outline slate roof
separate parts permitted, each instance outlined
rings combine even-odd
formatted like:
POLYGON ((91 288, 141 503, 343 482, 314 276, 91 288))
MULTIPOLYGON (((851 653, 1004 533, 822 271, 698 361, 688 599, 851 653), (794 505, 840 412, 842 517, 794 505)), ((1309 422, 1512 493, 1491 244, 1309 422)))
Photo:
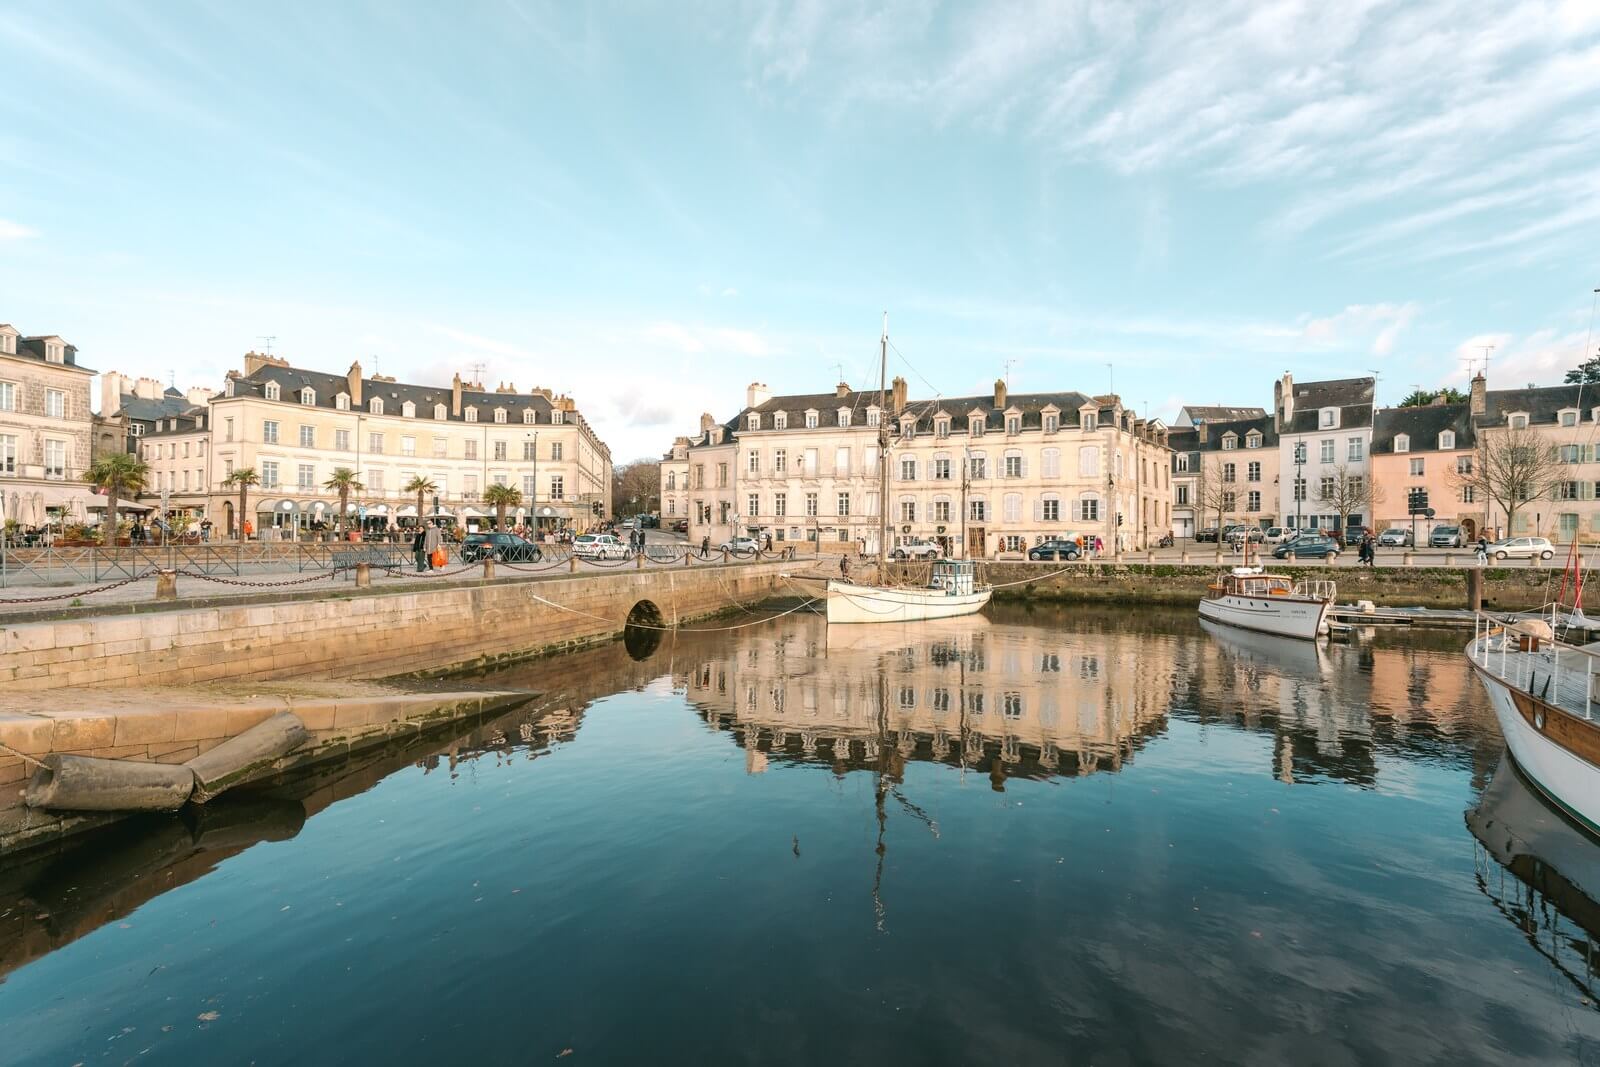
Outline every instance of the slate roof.
MULTIPOLYGON (((1238 437, 1237 450, 1246 451, 1245 442, 1251 431, 1261 433, 1262 441, 1258 449, 1248 449, 1252 451, 1277 448, 1280 436, 1274 426, 1274 419, 1263 412, 1259 417, 1206 424, 1206 441, 1202 443, 1198 441, 1198 431, 1190 431, 1195 433, 1195 442, 1190 451, 1217 452, 1223 451, 1222 440, 1230 432, 1238 437)), ((1169 433, 1169 447, 1172 437, 1169 433)))
POLYGON ((1367 427, 1372 425, 1375 379, 1370 377, 1293 384, 1294 414, 1286 433, 1313 433, 1319 431, 1319 412, 1322 408, 1335 407, 1341 409, 1338 430, 1367 427))
POLYGON ((1198 430, 1190 427, 1177 427, 1168 432, 1168 445, 1175 454, 1182 453, 1199 454, 1198 430))
POLYGON ((1409 453, 1439 451, 1438 435, 1445 430, 1454 430, 1456 437, 1456 449, 1472 448, 1476 439, 1468 402, 1383 409, 1375 413, 1370 451, 1373 455, 1394 453, 1394 438, 1402 433, 1409 437, 1409 453))
POLYGON ((150 431, 141 436, 143 440, 153 437, 176 436, 197 432, 199 416, 205 414, 205 408, 190 406, 186 404, 183 411, 161 416, 163 422, 176 421, 176 428, 163 428, 150 431))
POLYGON ((182 414, 192 408, 185 394, 173 388, 168 387, 160 398, 154 400, 137 396, 130 392, 122 394, 120 413, 131 421, 152 423, 158 420, 182 414))
POLYGON ((1566 409, 1579 408, 1579 423, 1593 423, 1593 409, 1600 404, 1600 388, 1593 384, 1582 386, 1576 384, 1509 390, 1489 390, 1486 394, 1486 413, 1477 420, 1479 426, 1504 426, 1510 413, 1524 412, 1530 414, 1530 424, 1556 424, 1559 411, 1566 409))
POLYGON ((63 363, 51 363, 45 358, 45 337, 22 337, 18 336, 15 353, 7 353, 3 358, 16 358, 58 367, 65 367, 93 375, 97 372, 90 368, 77 364, 77 350, 75 346, 64 343, 63 363))
POLYGON ((1190 424, 1197 425, 1202 422, 1212 423, 1219 422, 1230 422, 1264 417, 1268 412, 1261 407, 1235 406, 1209 406, 1185 405, 1181 413, 1187 415, 1190 424))

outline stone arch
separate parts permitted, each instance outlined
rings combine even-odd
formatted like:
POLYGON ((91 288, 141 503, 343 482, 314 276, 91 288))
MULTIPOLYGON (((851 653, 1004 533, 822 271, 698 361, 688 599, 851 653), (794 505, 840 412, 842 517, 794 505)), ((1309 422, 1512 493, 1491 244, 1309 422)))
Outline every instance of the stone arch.
POLYGON ((634 604, 627 616, 623 636, 625 648, 634 661, 648 660, 660 646, 665 629, 665 620, 659 608, 652 600, 644 599, 634 604))

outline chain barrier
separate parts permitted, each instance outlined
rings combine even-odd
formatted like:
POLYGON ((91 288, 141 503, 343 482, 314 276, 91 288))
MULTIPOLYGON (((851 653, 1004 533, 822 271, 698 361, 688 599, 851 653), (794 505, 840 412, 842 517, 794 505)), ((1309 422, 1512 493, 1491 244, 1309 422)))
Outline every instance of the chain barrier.
POLYGON ((253 588, 277 588, 307 584, 336 576, 345 571, 354 569, 354 565, 338 565, 327 571, 315 572, 305 577, 278 582, 266 582, 224 578, 206 574, 199 571, 180 569, 173 573, 219 584, 253 588))
POLYGON ((65 593, 41 597, 0 599, 0 605, 20 605, 51 602, 78 598, 104 592, 148 578, 157 574, 157 570, 150 571, 91 589, 70 591, 65 593))

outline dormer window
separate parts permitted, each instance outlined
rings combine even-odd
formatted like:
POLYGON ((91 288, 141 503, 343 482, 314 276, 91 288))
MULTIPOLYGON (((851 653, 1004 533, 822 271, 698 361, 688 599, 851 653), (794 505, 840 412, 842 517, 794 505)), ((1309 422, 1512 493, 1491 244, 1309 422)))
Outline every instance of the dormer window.
POLYGON ((1098 426, 1098 415, 1094 412, 1085 412, 1082 416, 1082 427, 1085 432, 1092 432, 1097 430, 1098 426))
POLYGON ((941 438, 948 437, 950 433, 950 420, 947 418, 939 418, 935 420, 935 436, 941 438))
POLYGON ((1222 437, 1221 442, 1221 446, 1223 450, 1235 450, 1238 446, 1238 439, 1236 434, 1229 432, 1222 437))
POLYGON ((901 437, 914 437, 915 433, 916 417, 911 415, 907 415, 901 418, 901 437))
POLYGON ((434 405, 433 414, 433 419, 444 422, 447 418, 447 410, 444 404, 440 403, 434 405))
POLYGON ((299 397, 301 404, 307 406, 314 406, 316 402, 316 395, 314 390, 308 387, 305 387, 300 390, 299 397))
POLYGON ((837 424, 840 427, 849 427, 851 424, 851 411, 847 408, 839 408, 837 414, 838 419, 837 424))
POLYGON ((1246 449, 1255 449, 1261 447, 1263 438, 1259 432, 1252 431, 1246 437, 1246 449))
POLYGON ((1509 425, 1511 429, 1526 429, 1528 425, 1528 416, 1525 414, 1514 414, 1509 417, 1509 425))
POLYGON ((1043 432, 1049 434, 1057 432, 1059 428, 1059 414, 1054 412, 1046 412, 1043 416, 1043 432))
POLYGON ((1578 411, 1573 409, 1559 411, 1558 416, 1559 425, 1563 427, 1573 427, 1577 425, 1578 421, 1578 411))
POLYGON ((1020 416, 1014 415, 1006 417, 1006 431, 1008 435, 1016 435, 1020 434, 1021 426, 1021 420, 1020 416))
POLYGON ((787 412, 779 411, 774 414, 774 428, 780 430, 787 429, 787 412))
POLYGON ((1320 409, 1319 416, 1319 427, 1324 429, 1331 428, 1336 428, 1338 425, 1338 409, 1331 407, 1320 409))
POLYGON ((350 396, 346 393, 342 392, 336 395, 335 400, 336 409, 342 411, 348 411, 350 408, 350 396))
POLYGON ((475 423, 479 420, 476 407, 467 407, 464 411, 464 418, 467 423, 475 423))
POLYGON ((523 423, 527 425, 536 423, 536 411, 532 408, 528 408, 523 411, 523 423))
POLYGON ((1439 433, 1438 444, 1439 450, 1453 450, 1456 446, 1456 440, 1454 431, 1446 430, 1439 433))
POLYGON ((405 401, 402 406, 402 415, 406 418, 414 418, 416 414, 416 407, 413 401, 405 401))
POLYGON ((983 436, 986 430, 986 416, 980 415, 969 415, 969 421, 968 432, 971 437, 983 436))
POLYGON ((275 401, 280 400, 280 387, 278 383, 273 381, 269 381, 264 385, 263 394, 266 400, 275 401))
POLYGON ((47 362, 60 364, 64 362, 64 346, 57 342, 46 342, 45 348, 46 358, 47 362))
POLYGON ((375 415, 384 415, 384 403, 382 397, 374 397, 369 402, 369 413, 375 415))
POLYGON ((505 409, 496 407, 493 413, 493 421, 497 424, 505 424, 507 421, 507 414, 505 409))
POLYGON ((1410 445, 1409 436, 1405 434, 1398 434, 1394 439, 1394 451, 1397 453, 1405 453, 1410 451, 1410 445))
POLYGON ((235 396, 235 380, 231 378, 226 380, 224 390, 225 396, 230 397, 235 396))
POLYGON ((817 428, 818 424, 818 412, 814 410, 807 410, 805 413, 805 428, 812 429, 817 428))
POLYGON ((880 423, 880 409, 874 406, 867 409, 866 424, 870 427, 877 427, 880 423))
POLYGON ((754 431, 760 430, 761 426, 761 416, 757 413, 750 413, 747 417, 747 429, 754 431))
POLYGON ((9 328, 0 328, 0 354, 15 354, 15 335, 11 332, 9 328))
POLYGON ((551 423, 558 425, 563 424, 565 420, 565 412, 558 410, 554 410, 551 415, 551 423))

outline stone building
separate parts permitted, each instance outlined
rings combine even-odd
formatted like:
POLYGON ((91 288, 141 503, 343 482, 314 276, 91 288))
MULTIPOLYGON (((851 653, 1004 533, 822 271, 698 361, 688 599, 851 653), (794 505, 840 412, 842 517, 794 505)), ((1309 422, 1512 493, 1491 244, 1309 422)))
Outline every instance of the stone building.
MULTIPOLYGON (((1274 418, 1263 413, 1255 416, 1224 421, 1192 420, 1188 427, 1168 432, 1173 464, 1172 534, 1176 537, 1193 537, 1198 530, 1241 523, 1266 527, 1279 524, 1278 507, 1280 487, 1279 438, 1274 418)), ((1226 409, 1230 415, 1242 409, 1226 409)))
POLYGON ((688 452, 691 441, 687 436, 680 436, 674 442, 673 447, 662 456, 659 478, 660 517, 663 523, 669 526, 674 523, 688 518, 690 505, 688 452))
POLYGON ((100 376, 100 408, 94 419, 93 457, 97 459, 114 451, 125 451, 131 454, 139 454, 138 442, 142 436, 154 431, 158 421, 207 407, 213 389, 197 386, 184 391, 162 386, 157 379, 143 377, 135 378, 116 372, 106 372, 100 376))
POLYGON ((529 527, 582 529, 600 520, 609 508, 612 472, 611 454, 571 398, 542 389, 522 393, 506 383, 491 391, 457 377, 447 386, 408 385, 383 376, 365 377, 358 362, 343 376, 293 367, 283 359, 249 352, 243 373, 229 372, 223 391, 210 399, 211 462, 208 472, 210 517, 225 530, 236 529, 236 491, 226 481, 235 469, 254 468, 261 484, 250 493, 255 528, 333 524, 338 495, 322 487, 339 466, 353 470, 365 487, 349 505, 369 528, 416 521, 416 495, 404 489, 417 476, 433 481, 437 491, 427 494, 425 509, 432 515, 435 497, 440 514, 471 524, 494 511, 482 502, 485 488, 496 483, 520 489, 524 503, 509 515, 529 527))
POLYGON ((25 337, 11 325, 0 323, 0 521, 14 521, 25 526, 54 521, 89 521, 103 502, 83 480, 92 455, 92 416, 90 406, 90 382, 96 372, 77 363, 77 349, 57 335, 25 337))
POLYGON ((1349 527, 1370 526, 1372 519, 1371 498, 1381 492, 1372 488, 1369 458, 1376 382, 1370 377, 1296 384, 1287 372, 1274 386, 1274 425, 1279 437, 1279 490, 1277 506, 1283 526, 1298 529, 1332 528, 1339 523, 1338 496, 1366 501, 1346 514, 1349 527))
POLYGON ((139 457, 147 464, 150 473, 142 500, 158 509, 164 500, 167 520, 180 524, 183 518, 200 519, 205 516, 212 485, 210 474, 210 433, 207 406, 187 407, 182 414, 167 414, 151 421, 149 429, 134 436, 139 457))
POLYGON ((881 405, 877 391, 858 391, 841 382, 832 393, 771 396, 759 382, 748 387, 745 407, 725 424, 703 415, 700 433, 688 444, 690 538, 718 542, 741 533, 781 541, 805 540, 840 550, 876 551, 881 495, 880 470, 888 470, 890 548, 911 540, 937 540, 948 554, 976 556, 1019 553, 1049 537, 1101 536, 1108 549, 1139 548, 1165 533, 1171 523, 1170 465, 1163 423, 1141 419, 1115 396, 1092 397, 1075 392, 1010 395, 1002 381, 987 395, 910 401, 904 379, 897 379, 881 405), (879 420, 888 420, 889 455, 879 457, 879 420))
POLYGON ((1372 443, 1372 476, 1378 488, 1374 528, 1379 531, 1393 527, 1415 531, 1417 545, 1425 545, 1434 525, 1460 525, 1466 541, 1475 540, 1486 527, 1486 506, 1465 479, 1471 475, 1475 458, 1476 432, 1470 403, 1444 403, 1442 396, 1431 405, 1385 409, 1375 413, 1372 443), (1426 506, 1435 512, 1433 518, 1410 514, 1409 505, 1414 491, 1426 492, 1426 506))

